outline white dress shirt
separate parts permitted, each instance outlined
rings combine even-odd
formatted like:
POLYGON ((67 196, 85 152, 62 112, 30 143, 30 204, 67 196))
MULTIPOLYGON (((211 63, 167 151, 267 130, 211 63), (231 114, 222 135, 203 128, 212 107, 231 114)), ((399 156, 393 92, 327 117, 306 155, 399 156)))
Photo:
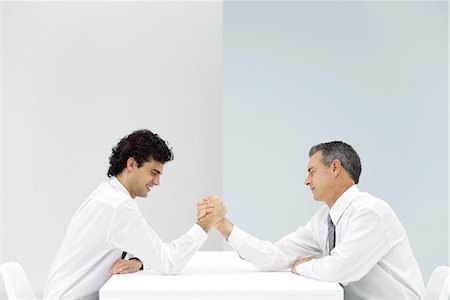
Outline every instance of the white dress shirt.
POLYGON ((386 202, 371 195, 358 190, 357 186, 353 184, 337 201, 330 210, 327 205, 320 208, 307 224, 273 244, 269 242, 260 240, 235 226, 229 236, 228 240, 242 258, 250 261, 259 269, 268 271, 291 268, 298 258, 314 257, 314 259, 296 266, 296 270, 299 274, 310 278, 341 283, 344 288, 344 299, 423 299, 425 295, 425 289, 420 269, 410 247, 406 232, 392 209, 386 202), (329 213, 336 228, 335 246, 330 255, 327 243, 328 226, 327 219, 329 213))
POLYGON ((196 224, 185 234, 171 243, 164 243, 161 239, 147 223, 136 203, 125 188, 116 177, 112 177, 109 182, 102 183, 88 198, 75 213, 68 227, 62 245, 58 251, 51 268, 45 291, 44 299, 98 299, 98 292, 101 287, 109 278, 108 272, 112 266, 121 256, 123 251, 140 259, 145 269, 152 269, 165 274, 173 274, 183 268, 194 255, 207 238, 205 231, 196 224))

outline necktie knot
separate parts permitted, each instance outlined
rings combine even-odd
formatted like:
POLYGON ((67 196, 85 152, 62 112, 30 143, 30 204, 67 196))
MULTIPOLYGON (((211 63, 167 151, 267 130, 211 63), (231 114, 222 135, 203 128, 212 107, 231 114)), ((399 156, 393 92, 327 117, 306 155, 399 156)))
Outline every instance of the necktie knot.
POLYGON ((334 224, 330 215, 328 215, 328 225, 330 226, 334 226, 334 224))

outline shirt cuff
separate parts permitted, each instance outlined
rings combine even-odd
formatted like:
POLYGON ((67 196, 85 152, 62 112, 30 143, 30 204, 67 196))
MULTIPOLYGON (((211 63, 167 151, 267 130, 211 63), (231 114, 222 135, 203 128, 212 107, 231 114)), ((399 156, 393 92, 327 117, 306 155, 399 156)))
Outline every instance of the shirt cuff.
POLYGON ((315 260, 316 259, 312 259, 312 260, 302 263, 296 266, 295 269, 297 273, 298 274, 309 278, 318 279, 317 277, 313 276, 312 267, 312 265, 315 260))
POLYGON ((244 242, 248 234, 235 225, 234 225, 232 230, 228 238, 228 241, 235 250, 238 250, 244 242))
POLYGON ((188 232, 193 234, 195 236, 199 238, 199 240, 203 241, 203 242, 207 240, 208 236, 208 235, 204 230, 202 227, 197 224, 194 224, 188 232))

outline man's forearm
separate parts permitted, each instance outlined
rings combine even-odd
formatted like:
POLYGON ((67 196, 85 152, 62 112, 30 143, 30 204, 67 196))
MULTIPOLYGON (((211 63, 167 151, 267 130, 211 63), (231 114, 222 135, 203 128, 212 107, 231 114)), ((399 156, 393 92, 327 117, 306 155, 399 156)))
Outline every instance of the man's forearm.
POLYGON ((224 237, 227 240, 232 231, 234 226, 227 218, 223 218, 223 220, 219 222, 215 225, 215 227, 224 237))

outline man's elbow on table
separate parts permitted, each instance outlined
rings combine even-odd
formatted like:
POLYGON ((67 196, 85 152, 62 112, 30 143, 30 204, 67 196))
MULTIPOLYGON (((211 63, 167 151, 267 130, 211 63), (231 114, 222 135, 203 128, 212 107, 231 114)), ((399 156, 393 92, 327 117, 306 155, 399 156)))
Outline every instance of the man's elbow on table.
POLYGON ((259 258, 254 259, 250 262, 259 270, 265 272, 279 271, 286 268, 283 268, 279 265, 275 259, 268 257, 261 257, 259 258))
POLYGON ((334 259, 329 256, 324 258, 308 260, 302 263, 295 268, 297 274, 314 279, 333 282, 338 282, 345 286, 352 282, 356 282, 362 279, 368 272, 367 270, 354 261, 350 262, 344 259, 334 259))
POLYGON ((181 268, 178 267, 178 269, 174 264, 170 263, 169 263, 162 268, 158 270, 155 271, 157 271, 163 275, 176 275, 180 270, 181 272, 181 268))

